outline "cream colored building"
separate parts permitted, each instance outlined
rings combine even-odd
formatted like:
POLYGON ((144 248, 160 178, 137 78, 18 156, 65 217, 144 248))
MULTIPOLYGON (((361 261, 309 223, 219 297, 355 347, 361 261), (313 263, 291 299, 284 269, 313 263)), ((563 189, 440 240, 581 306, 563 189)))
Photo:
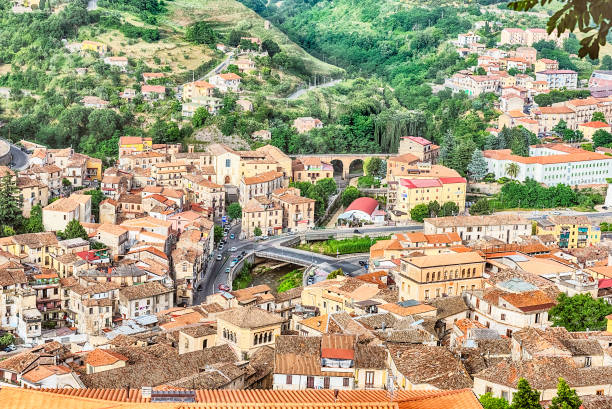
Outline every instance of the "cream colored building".
POLYGON ((244 359, 248 359, 256 350, 263 346, 273 346, 277 336, 280 336, 282 324, 285 320, 277 314, 262 310, 261 308, 254 306, 237 308, 223 312, 217 315, 217 336, 216 345, 228 344, 244 359))
POLYGON ((329 279, 304 287, 301 296, 301 304, 306 306, 318 307, 321 314, 328 314, 336 312, 344 311, 350 314, 355 311, 354 304, 356 302, 375 299, 379 293, 378 285, 359 280, 352 277, 339 276, 333 279, 329 279))
POLYGON ((176 162, 163 162, 154 164, 151 168, 151 177, 156 180, 157 184, 163 186, 182 186, 182 179, 187 173, 187 167, 184 161, 178 161, 176 162))
POLYGON ((77 220, 82 223, 89 223, 91 220, 91 196, 78 194, 73 194, 69 197, 65 198, 61 198, 43 208, 43 224, 46 231, 63 231, 71 220, 77 220))
POLYGON ((424 301, 446 295, 450 296, 461 293, 466 290, 482 288, 483 284, 482 276, 484 271, 485 261, 477 252, 466 252, 464 253, 453 253, 415 257, 407 257, 401 259, 399 291, 400 300, 411 300, 424 301))
POLYGON ((207 147, 208 151, 212 154, 214 162, 214 166, 217 176, 217 183, 227 185, 239 186, 240 182, 240 156, 233 150, 222 144, 212 144, 207 147))
POLYGON ((215 328, 207 324, 201 325, 198 324, 179 330, 178 349, 179 354, 193 352, 205 349, 215 345, 216 341, 217 332, 215 328))
POLYGON ((290 232, 302 231, 314 228, 314 211, 316 200, 299 196, 299 189, 294 189, 288 188, 292 191, 285 191, 285 189, 279 189, 273 192, 272 200, 278 203, 282 208, 282 221, 283 230, 290 232))
POLYGON ((436 234, 454 232, 458 233, 462 240, 466 241, 479 240, 485 236, 489 236, 509 244, 521 242, 523 236, 531 236, 531 222, 523 217, 509 214, 511 215, 466 216, 455 216, 432 218, 426 218, 424 221, 424 228, 423 232, 426 234, 436 234))
POLYGON ((282 173, 274 170, 272 171, 265 172, 252 177, 244 177, 241 179, 239 201, 243 206, 255 197, 261 197, 270 198, 274 190, 284 187, 285 183, 285 180, 282 173))
POLYGON ((259 197, 250 200, 242 209, 242 217, 241 222, 242 226, 241 233, 241 238, 251 238, 255 236, 256 229, 259 228, 263 236, 273 236, 281 233, 283 226, 283 211, 281 206, 277 203, 269 199, 259 197))

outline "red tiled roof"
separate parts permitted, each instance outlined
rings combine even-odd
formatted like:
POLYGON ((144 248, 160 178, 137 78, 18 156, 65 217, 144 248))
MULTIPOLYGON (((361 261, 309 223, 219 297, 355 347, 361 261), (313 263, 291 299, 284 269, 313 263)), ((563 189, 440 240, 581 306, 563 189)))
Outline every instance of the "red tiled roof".
POLYGON ((441 187, 442 183, 437 179, 400 179, 400 184, 405 187, 412 189, 417 188, 422 188, 441 187))
POLYGON ((349 205, 345 211, 346 212, 353 210, 362 211, 370 216, 378 206, 378 201, 372 198, 368 197, 362 197, 357 199, 356 199, 349 205))
POLYGON ((419 144, 424 146, 432 144, 432 142, 422 137, 410 136, 407 137, 407 138, 419 144))

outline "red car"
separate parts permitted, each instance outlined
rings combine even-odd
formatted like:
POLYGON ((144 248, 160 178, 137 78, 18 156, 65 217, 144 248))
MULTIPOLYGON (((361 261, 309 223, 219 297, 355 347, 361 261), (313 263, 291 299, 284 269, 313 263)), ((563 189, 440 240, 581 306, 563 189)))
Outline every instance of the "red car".
POLYGON ((230 291, 229 285, 228 287, 226 284, 219 284, 218 287, 219 290, 224 291, 230 291))

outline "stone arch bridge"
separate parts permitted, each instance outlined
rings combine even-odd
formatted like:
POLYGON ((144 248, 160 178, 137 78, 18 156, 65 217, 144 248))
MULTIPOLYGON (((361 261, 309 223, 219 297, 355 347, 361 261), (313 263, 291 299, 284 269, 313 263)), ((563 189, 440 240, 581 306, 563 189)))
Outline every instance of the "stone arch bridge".
POLYGON ((351 169, 360 163, 363 165, 364 160, 368 158, 377 157, 383 159, 387 159, 391 157, 397 156, 397 154, 391 154, 385 153, 387 154, 315 154, 291 155, 294 159, 308 158, 306 157, 318 158, 324 162, 331 163, 334 167, 334 176, 341 176, 342 179, 347 179, 350 173, 351 169))

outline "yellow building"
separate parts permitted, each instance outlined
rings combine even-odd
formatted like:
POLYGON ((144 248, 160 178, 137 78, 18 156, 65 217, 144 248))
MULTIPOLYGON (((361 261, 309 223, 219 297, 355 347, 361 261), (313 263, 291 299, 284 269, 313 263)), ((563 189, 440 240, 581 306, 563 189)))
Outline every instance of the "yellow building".
POLYGON ((182 96, 183 100, 188 102, 195 98, 206 97, 212 97, 215 86, 205 81, 193 81, 195 82, 188 83, 183 86, 183 92, 182 96))
POLYGON ((256 306, 249 306, 247 307, 237 308, 226 311, 217 315, 217 332, 216 341, 217 345, 228 344, 241 355, 243 359, 247 359, 259 348, 263 346, 273 346, 277 336, 281 335, 281 325, 286 320, 277 314, 266 311, 256 306))
POLYGON ((601 237, 601 232, 599 226, 593 226, 586 216, 549 216, 548 218, 538 220, 537 225, 537 235, 554 235, 557 245, 561 248, 576 248, 589 246, 599 244, 601 237))
POLYGON ((612 314, 611 314, 607 316, 606 315, 607 323, 607 331, 608 333, 612 333, 612 314))
POLYGON ((138 152, 148 151, 152 149, 152 138, 148 138, 131 136, 124 136, 119 139, 119 157, 123 156, 127 154, 138 152))
POLYGON ((92 41, 88 40, 84 40, 81 45, 81 50, 84 51, 91 51, 95 52, 99 54, 105 54, 107 51, 107 46, 104 44, 100 42, 92 41))
POLYGON ((410 213, 411 209, 420 204, 427 204, 432 201, 437 201, 441 206, 445 203, 450 202, 454 202, 458 207, 460 212, 465 211, 466 191, 467 182, 465 178, 459 177, 440 177, 427 179, 417 178, 402 178, 398 182, 389 188, 390 189, 388 202, 391 206, 392 211, 390 213, 392 220, 399 221, 410 220, 410 213), (395 190, 393 195, 391 195, 391 190, 395 190))
POLYGON ((318 307, 321 314, 327 314, 342 311, 349 313, 355 312, 354 303, 378 297, 379 289, 377 284, 369 283, 350 277, 341 276, 334 279, 325 280, 311 285, 304 288, 301 295, 301 305, 318 307))
POLYGON ((86 165, 87 173, 88 178, 100 181, 102 180, 102 161, 97 158, 87 157, 86 165))
POLYGON ((451 296, 467 290, 480 289, 483 285, 482 277, 486 261, 476 252, 465 252, 402 258, 399 276, 399 296, 402 301, 413 299, 420 302, 445 295, 451 296))

